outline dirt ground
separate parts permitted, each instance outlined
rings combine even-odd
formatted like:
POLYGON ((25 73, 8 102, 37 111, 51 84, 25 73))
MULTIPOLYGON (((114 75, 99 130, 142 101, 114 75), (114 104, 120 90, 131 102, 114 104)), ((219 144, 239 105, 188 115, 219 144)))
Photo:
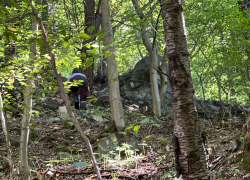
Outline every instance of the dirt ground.
MULTIPOLYGON (((74 179, 96 179, 96 176, 90 163, 90 159, 86 151, 86 147, 78 132, 74 128, 66 127, 62 121, 49 121, 53 118, 59 117, 57 111, 47 109, 40 113, 39 117, 34 114, 31 126, 31 132, 28 150, 29 163, 30 167, 30 179, 65 179, 69 180, 74 179), (65 157, 59 157, 64 153, 65 157)), ((149 112, 143 115, 137 112, 129 112, 129 108, 126 106, 125 114, 127 126, 137 122, 135 125, 141 125, 137 135, 138 138, 144 140, 144 150, 141 154, 135 155, 127 154, 125 159, 120 159, 117 154, 112 155, 108 155, 103 158, 96 157, 103 179, 162 179, 177 179, 175 172, 174 155, 172 143, 172 136, 173 122, 170 116, 163 124, 151 123, 138 123, 147 118, 151 119, 149 112)), ((201 132, 205 132, 207 140, 206 146, 209 152, 208 170, 210 174, 210 179, 242 179, 245 174, 241 169, 241 149, 239 148, 232 152, 232 143, 234 139, 241 139, 240 136, 242 126, 232 122, 229 125, 212 123, 205 124, 200 121, 201 132)), ((18 158, 20 142, 19 143, 21 128, 21 117, 17 118, 7 118, 8 126, 12 150, 12 156, 15 162, 15 167, 14 172, 16 176, 15 179, 18 179, 18 158)), ((89 138, 92 145, 95 146, 103 129, 108 128, 103 124, 88 117, 79 119, 79 123, 89 138)), ((92 106, 88 113, 100 113, 105 119, 110 120, 110 112, 105 108, 99 108, 92 106)), ((6 151, 4 134, 0 132, 0 158, 5 159, 7 156, 6 151)), ((0 179, 9 179, 9 166, 3 163, 0 166, 0 179)), ((134 131, 134 127, 129 130, 134 131)))

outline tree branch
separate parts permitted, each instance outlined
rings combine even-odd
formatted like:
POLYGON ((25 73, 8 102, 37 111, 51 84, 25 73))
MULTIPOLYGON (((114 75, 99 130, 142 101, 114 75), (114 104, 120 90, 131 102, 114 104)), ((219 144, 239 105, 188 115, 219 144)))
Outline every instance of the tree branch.
POLYGON ((61 75, 57 73, 57 70, 55 62, 55 57, 51 50, 50 46, 49 45, 43 24, 35 8, 33 7, 32 2, 31 0, 28 0, 30 6, 32 10, 33 14, 41 27, 42 31, 42 38, 44 42, 45 48, 47 48, 50 58, 51 63, 54 73, 56 76, 60 90, 62 99, 63 99, 66 104, 66 107, 69 115, 76 129, 84 140, 86 144, 88 152, 90 156, 96 173, 99 180, 102 180, 99 168, 93 153, 92 147, 90 143, 88 138, 82 130, 75 116, 69 101, 69 99, 65 91, 61 75))

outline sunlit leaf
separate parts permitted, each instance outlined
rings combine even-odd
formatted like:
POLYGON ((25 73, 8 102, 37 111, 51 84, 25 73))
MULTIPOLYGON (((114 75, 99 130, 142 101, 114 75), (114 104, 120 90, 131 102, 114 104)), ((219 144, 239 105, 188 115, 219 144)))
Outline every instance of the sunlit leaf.
POLYGON ((80 33, 80 37, 83 39, 87 39, 91 38, 88 34, 84 33, 80 33))
POLYGON ((141 126, 142 125, 137 125, 134 127, 134 131, 137 136, 139 130, 141 126))
POLYGON ((36 40, 36 38, 33 38, 29 39, 27 43, 30 44, 36 40))
POLYGON ((94 54, 95 54, 97 50, 95 49, 91 49, 93 50, 87 50, 87 53, 94 54))
POLYGON ((66 48, 68 48, 70 45, 71 44, 67 41, 64 41, 63 43, 66 48))
POLYGON ((44 41, 40 38, 37 38, 36 40, 37 44, 41 47, 44 45, 44 41))
POLYGON ((90 33, 92 33, 95 28, 95 26, 92 26, 86 30, 90 33))
POLYGON ((135 124, 133 124, 131 125, 124 130, 126 131, 134 127, 135 124))

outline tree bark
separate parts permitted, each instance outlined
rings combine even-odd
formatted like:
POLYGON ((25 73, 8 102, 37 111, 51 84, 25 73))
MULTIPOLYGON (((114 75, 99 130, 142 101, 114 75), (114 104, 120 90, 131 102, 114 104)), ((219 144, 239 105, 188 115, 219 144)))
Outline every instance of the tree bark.
POLYGON ((172 93, 174 116, 174 123, 173 136, 176 162, 176 166, 178 174, 182 174, 184 179, 194 180, 208 179, 208 173, 207 175, 205 155, 200 134, 199 135, 198 119, 195 102, 194 90, 191 77, 190 64, 190 56, 188 48, 186 30, 182 6, 180 0, 170 0, 166 3, 165 0, 161 0, 162 16, 164 24, 164 29, 166 37, 168 59, 170 82, 172 93))
POLYGON ((160 69, 162 73, 160 73, 161 85, 159 92, 160 100, 160 102, 164 102, 163 101, 166 95, 167 85, 168 82, 167 77, 165 74, 166 74, 167 63, 168 61, 168 57, 166 49, 165 50, 164 55, 161 66, 160 65, 160 69))
MULTIPOLYGON (((85 24, 86 28, 85 29, 85 33, 88 34, 92 35, 98 32, 101 23, 101 19, 100 17, 101 15, 100 0, 99 1, 99 2, 96 13, 95 12, 95 0, 83 0, 85 17, 85 24), (95 26, 95 28, 93 32, 91 33, 88 32, 88 28, 92 27, 90 26, 95 26)), ((94 67, 94 58, 92 61, 92 65, 84 70, 81 68, 80 67, 80 72, 81 72, 86 75, 86 76, 88 80, 89 86, 91 90, 92 91, 94 76, 94 71, 93 73, 94 67)), ((87 58, 93 58, 92 55, 87 53, 87 50, 91 50, 93 48, 87 48, 86 45, 87 44, 94 41, 96 37, 92 37, 92 38, 84 42, 81 52, 86 54, 86 58, 81 58, 83 63, 85 62, 87 58)))
POLYGON ((111 56, 107 57, 107 68, 108 78, 109 92, 109 96, 111 108, 112 120, 115 121, 116 127, 118 132, 122 132, 123 131, 125 127, 124 114, 120 95, 119 84, 116 60, 113 53, 114 53, 113 40, 114 40, 111 21, 109 0, 103 0, 101 1, 102 13, 102 24, 103 32, 105 33, 104 40, 104 45, 108 47, 104 50, 107 52, 111 52, 111 56))
MULTIPOLYGON (((20 179, 23 180, 27 180, 29 175, 28 156, 28 150, 29 130, 29 126, 31 118, 31 116, 30 112, 32 109, 32 101, 31 94, 32 90, 33 80, 28 77, 27 76, 26 84, 24 92, 24 107, 23 111, 22 124, 20 141, 20 145, 19 162, 20 179)), ((32 42, 30 46, 30 52, 31 50, 30 57, 30 62, 32 63, 34 59, 32 58, 36 55, 34 54, 36 51, 36 42, 32 42)), ((33 20, 31 30, 33 31, 37 31, 38 29, 37 22, 33 20)), ((30 74, 29 72, 28 75, 30 74)))
POLYGON ((13 160, 11 154, 12 154, 10 146, 11 145, 9 140, 9 136, 6 124, 6 122, 3 111, 3 103, 1 93, 0 94, 0 118, 2 126, 2 129, 4 133, 6 142, 7 151, 7 155, 10 168, 10 179, 13 180, 13 160))
MULTIPOLYGON (((161 116, 161 107, 159 91, 157 79, 157 71, 153 68, 157 68, 158 69, 159 65, 158 67, 159 62, 158 55, 156 51, 153 47, 149 39, 148 33, 146 28, 148 27, 145 25, 143 26, 142 27, 142 33, 143 31, 142 37, 143 43, 150 55, 151 60, 150 73, 150 80, 152 99, 152 110, 153 112, 156 116, 157 117, 161 116)), ((133 4, 135 7, 135 9, 139 9, 140 7, 137 0, 132 0, 133 4)), ((139 17, 142 19, 146 16, 145 15, 143 12, 137 11, 139 17)))

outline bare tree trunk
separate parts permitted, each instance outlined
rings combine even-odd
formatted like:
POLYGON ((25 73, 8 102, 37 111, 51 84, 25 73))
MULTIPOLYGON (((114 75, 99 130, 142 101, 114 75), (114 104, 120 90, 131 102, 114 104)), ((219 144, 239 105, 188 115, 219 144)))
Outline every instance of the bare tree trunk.
POLYGON ((165 49, 164 55, 161 66, 160 67, 160 71, 163 73, 160 73, 161 85, 159 92, 160 100, 160 102, 164 102, 163 101, 166 95, 167 85, 168 82, 167 77, 165 74, 166 74, 166 71, 168 59, 167 50, 165 49))
MULTIPOLYGON (((31 99, 32 86, 34 82, 31 78, 30 80, 29 77, 27 77, 26 84, 24 92, 24 107, 22 120, 22 124, 20 142, 20 146, 19 161, 19 165, 20 179, 23 180, 27 180, 29 175, 28 156, 28 150, 29 130, 29 126, 31 118, 31 116, 30 112, 32 109, 32 97, 31 99)), ((31 63, 33 60, 34 55, 35 57, 36 47, 36 42, 32 42, 30 46, 30 51, 31 51, 30 55, 31 63)), ((38 30, 37 22, 35 21, 32 22, 32 28, 31 26, 32 31, 34 31, 38 30)))
POLYGON ((174 125, 173 136, 176 164, 178 174, 182 174, 184 179, 194 180, 202 180, 208 179, 208 176, 206 168, 206 162, 204 150, 202 144, 202 140, 199 132, 197 111, 196 110, 194 90, 191 77, 190 64, 190 56, 188 48, 186 30, 182 6, 180 0, 169 0, 167 3, 165 0, 161 0, 162 16, 164 20, 164 29, 166 37, 169 70, 170 82, 172 93, 174 116, 174 125))
POLYGON ((9 136, 8 131, 6 125, 6 123, 3 111, 3 105, 1 93, 0 94, 0 115, 2 127, 5 137, 6 141, 7 151, 7 155, 10 168, 10 179, 13 180, 13 162, 11 154, 12 154, 10 146, 9 136))
MULTIPOLYGON (((96 33, 100 30, 99 29, 101 22, 101 15, 100 0, 99 1, 99 3, 96 12, 95 11, 95 0, 83 0, 85 17, 85 25, 86 27, 84 32, 91 35, 96 33), (95 28, 92 33, 88 32, 88 28, 92 27, 90 26, 95 26, 95 28)), ((92 37, 92 38, 84 42, 81 52, 86 54, 86 58, 81 58, 83 63, 85 62, 87 58, 92 58, 92 65, 84 70, 80 68, 80 72, 81 72, 86 75, 86 76, 88 80, 89 86, 91 90, 92 91, 94 76, 94 60, 92 55, 87 53, 87 50, 91 50, 93 48, 87 48, 85 45, 95 40, 95 37, 92 37)))
MULTIPOLYGON (((148 27, 146 25, 142 26, 142 33, 143 31, 142 37, 143 43, 150 55, 151 60, 150 73, 150 80, 152 99, 152 108, 153 112, 156 116, 157 117, 161 116, 161 107, 159 91, 157 79, 157 70, 153 69, 156 68, 158 69, 159 60, 158 57, 156 50, 153 47, 149 39, 148 33, 146 29, 148 27)), ((135 7, 135 9, 139 9, 140 7, 137 0, 132 0, 133 3, 135 7)), ((137 11, 139 17, 142 19, 146 16, 145 15, 143 12, 139 11, 137 11)))
POLYGON ((111 21, 109 0, 102 0, 101 6, 102 8, 102 24, 103 32, 105 33, 104 40, 104 45, 108 47, 104 50, 107 52, 111 52, 111 56, 107 57, 107 71, 108 75, 109 93, 110 104, 111 106, 112 120, 115 121, 116 127, 118 132, 119 132, 123 131, 125 127, 124 114, 120 95, 119 84, 116 60, 113 53, 114 53, 113 40, 114 39, 113 34, 111 21))

